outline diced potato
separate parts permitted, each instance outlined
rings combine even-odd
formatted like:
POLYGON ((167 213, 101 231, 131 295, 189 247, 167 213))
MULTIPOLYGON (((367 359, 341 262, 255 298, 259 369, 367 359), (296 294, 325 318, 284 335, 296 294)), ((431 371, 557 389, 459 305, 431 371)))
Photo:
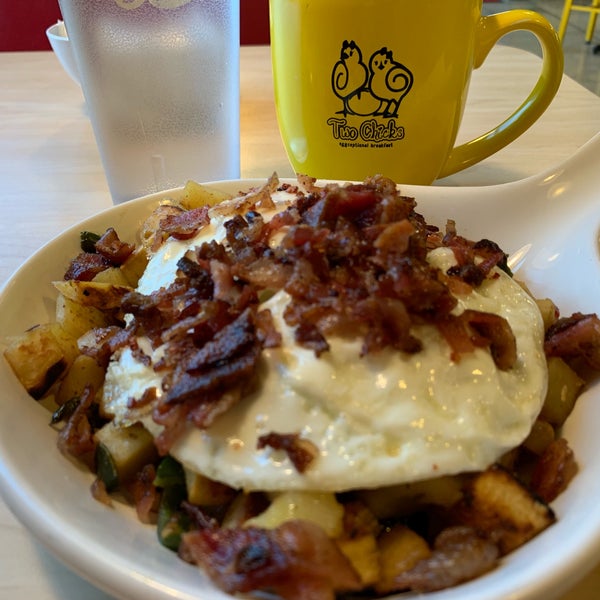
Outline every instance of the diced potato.
POLYGON ((105 369, 92 357, 85 355, 79 355, 75 359, 67 371, 58 388, 56 395, 56 401, 58 405, 62 405, 76 397, 81 397, 87 385, 90 385, 96 393, 100 389, 103 383, 105 375, 105 369))
POLYGON ((364 586, 371 586, 380 580, 380 570, 379 553, 376 539, 374 535, 364 535, 354 538, 343 538, 335 541, 344 555, 348 558, 354 569, 359 575, 364 586))
POLYGON ((42 397, 67 369, 73 361, 78 352, 75 339, 68 335, 58 323, 51 323, 37 326, 14 338, 5 351, 5 357, 18 378, 29 394, 38 399, 42 397))
POLYGON ((96 456, 97 462, 98 475, 104 482, 108 490, 114 489, 119 485, 129 480, 145 465, 155 461, 157 454, 152 435, 139 423, 126 427, 115 426, 113 422, 109 422, 95 433, 95 439, 98 444, 96 456))
POLYGON ((95 275, 92 281, 98 283, 103 283, 121 286, 130 286, 129 282, 119 267, 110 267, 95 275))
POLYGON ((571 412, 585 382, 579 376, 567 363, 560 358, 556 357, 552 357, 548 359, 548 388, 546 398, 539 417, 556 427, 560 427, 571 412))
POLYGON ((58 291, 66 297, 84 306, 91 306, 103 310, 107 310, 120 307, 124 296, 133 290, 129 286, 73 280, 53 282, 58 291))
POLYGON ((140 278, 144 272, 148 263, 148 255, 146 249, 142 246, 136 248, 132 254, 128 258, 121 266, 121 271, 130 287, 137 287, 140 278))
POLYGON ((338 502, 333 493, 320 492, 286 491, 276 495, 267 509, 257 516, 246 521, 246 525, 274 529, 286 521, 297 519, 307 520, 317 524, 332 538, 339 537, 343 530, 343 522, 344 510, 342 505, 338 502))
POLYGON ((460 477, 450 476, 445 476, 437 478, 410 483, 361 491, 361 498, 376 516, 381 519, 389 518, 413 512, 416 508, 425 504, 431 504, 443 506, 450 506, 460 499, 462 483, 460 477))
POLYGON ((240 492, 235 497, 228 507, 221 524, 222 528, 233 528, 240 527, 250 519, 261 513, 267 508, 269 503, 266 495, 260 492, 246 493, 240 492))
POLYGON ((351 538, 369 534, 377 536, 381 529, 381 525, 377 518, 365 503, 357 500, 344 503, 344 529, 343 536, 351 538))
POLYGON ((525 488, 507 471, 499 467, 493 467, 474 477, 467 487, 464 503, 456 510, 462 523, 472 527, 496 543, 502 554, 506 554, 517 548, 535 536, 555 521, 555 517, 551 509, 525 488))
POLYGON ((48 412, 53 413, 59 408, 59 406, 56 401, 55 395, 51 393, 48 393, 39 400, 39 405, 44 407, 48 412))
POLYGON ((552 300, 545 298, 543 299, 536 299, 536 303, 541 313, 544 325, 544 329, 547 330, 551 325, 555 323, 558 318, 559 314, 559 310, 552 300))
POLYGON ((188 500, 193 504, 201 506, 219 506, 227 503, 232 500, 236 493, 234 489, 226 485, 184 468, 188 500))
POLYGON ((204 206, 212 206, 221 202, 226 199, 230 199, 231 195, 224 192, 198 183, 190 179, 185 185, 184 190, 184 195, 182 201, 182 205, 188 210, 204 206))
POLYGON ((147 251, 151 251, 162 242, 162 233, 160 229, 160 221, 170 215, 176 215, 181 213, 183 209, 181 207, 169 204, 164 204, 157 207, 143 223, 140 229, 141 247, 147 251))
POLYGON ((102 311, 92 306, 85 306, 71 299, 59 294, 56 305, 56 320, 70 336, 76 339, 91 329, 99 327, 105 327, 107 324, 107 317, 102 311))
POLYGON ((538 419, 534 423, 530 433, 523 443, 523 446, 536 455, 541 455, 544 451, 555 439, 555 429, 546 421, 538 419))
POLYGON ((377 540, 379 552, 381 572, 376 587, 377 591, 384 593, 396 589, 395 578, 399 575, 411 569, 421 560, 428 558, 432 553, 425 539, 409 528, 401 524, 397 525, 383 532, 377 540))

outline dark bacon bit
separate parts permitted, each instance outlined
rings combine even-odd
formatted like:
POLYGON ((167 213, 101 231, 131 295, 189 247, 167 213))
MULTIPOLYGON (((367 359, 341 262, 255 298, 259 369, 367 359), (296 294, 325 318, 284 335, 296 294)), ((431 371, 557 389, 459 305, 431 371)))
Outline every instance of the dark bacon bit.
POLYGON ((474 244, 473 248, 476 255, 484 260, 477 266, 488 276, 492 268, 496 266, 512 277, 512 274, 508 265, 508 255, 493 241, 487 239, 483 239, 474 244))
POLYGON ((324 336, 321 334, 316 326, 302 321, 295 329, 295 341, 301 346, 305 348, 312 349, 317 357, 329 350, 329 345, 324 336))
MULTIPOLYGON (((97 274, 113 266, 119 266, 127 260, 134 250, 134 245, 122 242, 113 228, 109 228, 106 232, 95 241, 92 248, 89 242, 84 246, 91 249, 81 253, 71 261, 65 273, 64 278, 66 280, 91 281, 97 274)), ((82 235, 88 236, 92 234, 87 233, 82 235)))
POLYGON ((458 265, 448 269, 447 274, 452 277, 453 275, 466 283, 474 287, 479 286, 485 279, 485 274, 481 268, 473 263, 466 263, 468 264, 458 265))
POLYGON ((240 386, 228 389, 222 393, 207 394, 200 400, 196 399, 196 404, 189 413, 188 418, 197 428, 206 428, 212 425, 216 418, 227 411, 233 406, 239 402, 243 395, 243 389, 241 385, 240 386))
POLYGON ((170 236, 176 239, 182 240, 189 239, 195 236, 201 228, 207 225, 210 221, 207 205, 202 207, 193 209, 174 214, 170 214, 164 217, 160 221, 160 229, 166 237, 170 236))
POLYGON ((481 347, 485 345, 485 341, 480 338, 473 336, 466 325, 465 320, 450 314, 436 321, 436 326, 449 345, 451 350, 451 359, 456 362, 460 361, 461 355, 475 351, 475 347, 481 347))
POLYGON ((150 464, 143 467, 141 471, 135 474, 134 478, 129 486, 129 490, 132 496, 138 519, 143 523, 153 523, 156 521, 159 499, 159 494, 153 483, 156 475, 156 470, 154 465, 150 464))
POLYGON ((260 350, 259 345, 253 345, 243 352, 221 362, 206 366, 203 370, 198 372, 188 371, 175 375, 166 396, 166 403, 176 403, 195 399, 200 402, 214 400, 213 395, 217 392, 223 392, 230 386, 248 379, 253 375, 260 350))
POLYGON ((218 523, 217 519, 209 514, 199 506, 184 500, 181 504, 181 508, 190 518, 194 529, 215 529, 218 527, 218 523))
POLYGON ((478 577, 491 570, 496 566, 499 555, 499 549, 495 544, 478 536, 473 529, 461 526, 454 526, 443 530, 435 540, 433 552, 431 556, 418 562, 413 568, 400 574, 395 581, 395 591, 409 589, 421 593, 425 593, 448 588, 478 577))
POLYGON ((173 405, 158 404, 154 407, 153 414, 153 420, 158 424, 163 426, 163 430, 155 438, 154 442, 158 452, 162 456, 167 455, 173 445, 182 434, 188 426, 188 416, 193 406, 189 403, 182 403, 173 405))
POLYGON ((367 324, 368 330, 365 337, 361 355, 376 351, 388 346, 392 346, 397 350, 412 354, 421 350, 421 342, 410 333, 410 317, 405 305, 402 301, 388 298, 382 298, 374 296, 358 302, 355 307, 355 314, 357 319, 367 324))
POLYGON ((287 600, 333 600, 336 593, 359 590, 362 586, 360 579, 346 558, 320 527, 308 521, 289 521, 272 530, 260 529, 251 527, 196 530, 183 534, 180 555, 203 568, 219 587, 229 593, 244 593, 259 590, 269 591, 287 600))
POLYGON ((93 433, 93 428, 90 422, 88 414, 94 399, 94 391, 90 386, 86 386, 77 407, 71 415, 65 425, 59 433, 58 440, 58 448, 63 454, 72 456, 80 459, 84 459, 85 455, 91 456, 96 446, 93 433))
POLYGON ((516 339, 508 322, 505 318, 495 314, 472 310, 465 310, 461 315, 472 329, 473 329, 488 342, 492 357, 497 367, 501 370, 506 371, 513 367, 517 359, 516 339))
POLYGON ((155 402, 158 397, 158 391, 156 387, 150 387, 143 391, 142 397, 138 399, 131 397, 128 399, 127 406, 128 409, 139 408, 149 405, 155 402))
POLYGON ((457 235, 454 221, 448 221, 446 234, 443 238, 442 244, 452 249, 458 264, 448 270, 448 275, 458 277, 473 286, 478 286, 489 276, 494 267, 498 267, 511 276, 507 261, 507 256, 496 243, 486 239, 475 242, 468 240, 461 236, 457 235))
POLYGON ((409 249, 411 236, 416 233, 415 226, 407 219, 395 222, 385 227, 380 235, 376 239, 374 243, 375 248, 390 252, 401 253, 406 253, 409 249))
POLYGON ((496 365, 500 370, 509 370, 517 361, 516 340, 508 322, 503 317, 490 313, 467 309, 457 316, 449 315, 437 321, 436 325, 452 349, 452 360, 459 360, 461 354, 471 352, 476 348, 489 348, 496 365))
POLYGON ((256 344, 256 333, 254 323, 253 314, 250 309, 246 309, 241 315, 218 331, 214 337, 186 360, 182 367, 185 372, 193 375, 202 373, 212 368, 226 367, 230 361, 237 356, 244 355, 247 349, 256 344))
POLYGON ((93 498, 97 501, 107 506, 112 506, 112 500, 111 496, 107 490, 104 482, 98 476, 91 485, 90 490, 93 498))
POLYGON ((94 358, 101 365, 107 366, 111 356, 116 350, 130 345, 134 343, 130 332, 115 325, 102 328, 96 328, 92 330, 81 347, 81 353, 94 358))
POLYGON ((557 320, 546 332, 545 345, 545 352, 547 356, 556 356, 567 360, 575 358, 583 359, 589 367, 595 370, 600 370, 600 320, 596 314, 589 314, 575 313, 571 316, 557 320))
POLYGON ((376 220, 375 211, 380 198, 375 188, 361 185, 355 185, 331 190, 319 199, 304 215, 304 220, 310 227, 335 229, 337 220, 341 217, 363 224, 372 224, 376 220))
POLYGON ((564 438, 558 438, 549 445, 538 460, 532 473, 530 487, 544 502, 552 502, 568 485, 577 472, 578 468, 573 452, 564 438))
POLYGON ((64 275, 64 280, 90 281, 99 273, 106 270, 111 266, 111 262, 101 254, 82 252, 71 261, 64 275))
POLYGON ((133 252, 136 247, 132 244, 122 242, 119 238, 114 228, 109 228, 99 239, 95 245, 96 252, 103 256, 114 266, 121 266, 133 252))
POLYGON ((270 348, 279 347, 282 341, 281 334, 275 327, 271 311, 267 309, 265 309, 258 312, 256 316, 256 328, 257 336, 263 348, 270 348))
POLYGON ((288 456, 293 465, 299 473, 304 473, 306 470, 318 456, 318 448, 310 440, 300 437, 298 433, 287 434, 283 434, 273 432, 260 436, 257 443, 257 448, 262 449, 268 446, 276 450, 283 450, 288 456))

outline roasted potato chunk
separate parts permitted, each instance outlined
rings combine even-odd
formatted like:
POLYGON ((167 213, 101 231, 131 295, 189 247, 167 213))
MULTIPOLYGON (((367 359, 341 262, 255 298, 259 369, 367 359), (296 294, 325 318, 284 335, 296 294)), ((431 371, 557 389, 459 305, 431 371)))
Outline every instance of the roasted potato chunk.
POLYGON ((538 419, 534 423, 530 432, 530 433, 523 443, 523 447, 537 455, 541 455, 544 451, 555 439, 555 431, 551 424, 546 421, 538 419))
POLYGON ((132 287, 137 287, 140 278, 144 272, 148 262, 148 253, 144 247, 141 246, 137 248, 121 266, 120 269, 126 280, 128 285, 132 287))
POLYGON ((557 357, 550 357, 548 360, 548 389, 545 401, 541 411, 540 418, 548 422, 556 427, 560 427, 572 411, 576 401, 585 383, 573 369, 563 360, 557 357))
POLYGON ((231 198, 231 195, 224 192, 196 182, 192 180, 188 180, 184 187, 184 195, 181 202, 184 208, 188 210, 205 206, 212 206, 221 202, 231 198))
POLYGON ((78 352, 76 342, 58 323, 39 325, 14 338, 5 351, 5 357, 18 378, 29 394, 37 399, 42 397, 70 366, 78 352))
POLYGON ((287 491, 275 495, 267 510, 246 522, 247 525, 274 529, 286 521, 298 519, 308 520, 320 526, 330 538, 339 537, 342 532, 344 511, 343 506, 338 502, 333 493, 321 492, 287 491))
POLYGON ((465 488, 465 498, 457 509, 457 513, 462 524, 472 527, 483 535, 497 544, 502 556, 517 548, 535 536, 555 521, 555 516, 551 508, 532 494, 506 470, 497 465, 474 476, 465 488))
POLYGON ((92 281, 98 283, 105 283, 120 286, 129 286, 129 282, 123 273, 120 267, 110 267, 95 275, 92 281))
POLYGON ((86 387, 89 386, 96 392, 100 389, 103 383, 105 375, 105 369, 92 357, 85 355, 78 355, 68 369, 56 392, 55 400, 58 405, 62 405, 74 398, 81 397, 86 387))
POLYGON ((115 489, 121 484, 131 479, 143 466, 156 460, 157 453, 152 436, 139 422, 129 427, 119 427, 110 422, 94 433, 97 444, 96 457, 97 473, 99 477, 105 484, 108 491, 115 489))
POLYGON ((59 294, 56 306, 56 320, 70 336, 76 339, 83 335, 90 330, 99 327, 105 327, 108 323, 105 313, 92 306, 85 306, 71 299, 59 294))
POLYGON ((59 292, 66 297, 86 307, 90 306, 102 310, 108 310, 120 307, 124 296, 133 290, 130 286, 118 285, 110 283, 102 283, 72 280, 54 282, 54 285, 59 292))
POLYGON ((426 540, 411 529, 399 523, 391 528, 384 531, 379 537, 377 541, 379 552, 381 569, 380 578, 376 586, 378 592, 385 593, 397 589, 396 578, 401 574, 411 569, 420 561, 427 558, 431 555, 431 550, 426 540))
POLYGON ((231 501, 236 494, 235 490, 226 485, 208 478, 200 474, 184 469, 188 500, 193 504, 201 506, 217 506, 225 504, 231 501))
POLYGON ((360 577, 363 586, 373 586, 380 580, 380 566, 379 553, 375 536, 370 534, 366 534, 353 538, 343 538, 335 541, 344 555, 348 558, 354 569, 360 577))
POLYGON ((556 305, 552 300, 547 298, 541 299, 536 299, 536 303, 541 313, 544 325, 544 329, 547 330, 551 325, 555 323, 559 315, 559 311, 556 305))

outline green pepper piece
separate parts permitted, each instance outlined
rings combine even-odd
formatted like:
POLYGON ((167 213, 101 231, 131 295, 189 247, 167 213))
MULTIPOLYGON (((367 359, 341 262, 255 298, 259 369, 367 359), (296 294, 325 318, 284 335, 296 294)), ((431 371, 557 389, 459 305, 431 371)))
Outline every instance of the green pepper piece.
POLYGON ((181 535, 190 529, 190 518, 186 513, 181 510, 181 502, 186 499, 187 493, 185 485, 177 484, 168 487, 163 490, 159 506, 157 522, 157 533, 159 541, 162 545, 176 552, 181 542, 181 535))
POLYGON ((82 231, 80 234, 80 246, 83 251, 89 253, 96 253, 96 243, 100 238, 101 236, 95 233, 88 231, 82 231))
POLYGON ((157 487, 166 488, 175 485, 185 485, 185 474, 182 465, 175 459, 169 455, 161 460, 157 467, 155 478, 153 483, 157 487))
POLYGON ((97 475, 104 484, 108 492, 115 490, 119 484, 119 477, 116 465, 110 452, 106 446, 102 443, 99 443, 96 448, 95 457, 97 475))

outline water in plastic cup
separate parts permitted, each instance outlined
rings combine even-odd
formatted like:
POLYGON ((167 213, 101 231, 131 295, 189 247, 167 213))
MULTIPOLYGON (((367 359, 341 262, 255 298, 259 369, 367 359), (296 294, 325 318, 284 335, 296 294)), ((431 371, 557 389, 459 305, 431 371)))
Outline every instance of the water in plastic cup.
POLYGON ((183 185, 187 180, 206 181, 238 178, 240 174, 239 129, 239 2, 230 0, 60 0, 61 11, 77 58, 85 98, 113 200, 118 203, 150 193, 183 185))

